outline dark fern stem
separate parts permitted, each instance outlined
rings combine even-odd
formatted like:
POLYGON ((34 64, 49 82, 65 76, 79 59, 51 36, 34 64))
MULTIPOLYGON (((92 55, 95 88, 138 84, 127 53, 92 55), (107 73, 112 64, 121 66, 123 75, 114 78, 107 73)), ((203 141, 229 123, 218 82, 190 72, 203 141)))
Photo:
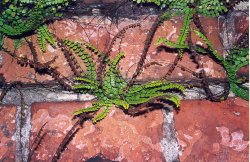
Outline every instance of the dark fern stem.
POLYGON ((163 15, 161 14, 159 15, 158 15, 155 21, 151 27, 148 34, 147 35, 144 45, 144 47, 142 53, 142 54, 138 63, 137 66, 136 70, 133 75, 131 79, 128 84, 128 88, 133 85, 136 79, 140 74, 142 72, 143 66, 145 62, 145 60, 147 56, 149 48, 152 42, 154 36, 158 28, 162 22, 161 16, 163 15))
MULTIPOLYGON (((2 50, 11 56, 18 61, 16 62, 22 66, 31 66, 29 67, 36 69, 34 70, 40 74, 47 74, 51 76, 66 90, 71 90, 70 82, 66 77, 62 76, 60 72, 57 69, 50 66, 48 65, 52 62, 50 61, 47 63, 42 63, 38 62, 36 63, 32 60, 31 60, 26 57, 21 57, 17 56, 15 52, 12 52, 7 49, 8 48, 3 47, 2 50)), ((34 51, 34 49, 35 48, 31 47, 31 51, 34 51)))
POLYGON ((80 130, 80 125, 81 127, 83 123, 88 120, 92 118, 93 118, 93 114, 82 114, 80 115, 79 115, 77 120, 73 126, 68 132, 65 136, 64 138, 57 149, 52 159, 52 162, 57 162, 60 158, 62 154, 67 147, 70 142, 74 137, 79 130, 80 130))
POLYGON ((33 143, 32 143, 30 152, 28 161, 32 160, 31 159, 31 158, 35 152, 39 147, 40 146, 42 141, 46 135, 47 133, 48 132, 44 132, 44 127, 46 126, 47 122, 45 122, 40 129, 35 138, 33 143))
POLYGON ((8 91, 10 88, 11 87, 7 86, 6 80, 4 76, 2 75, 4 74, 0 74, 0 86, 2 89, 2 91, 0 95, 0 104, 1 104, 8 91))
POLYGON ((62 39, 59 38, 55 35, 53 35, 54 39, 55 37, 57 41, 57 44, 61 49, 71 69, 75 76, 82 76, 80 75, 84 72, 83 71, 77 61, 73 53, 69 50, 67 46, 64 45, 62 39))
POLYGON ((163 78, 163 79, 167 79, 173 72, 177 66, 179 61, 182 59, 182 58, 183 57, 178 54, 175 58, 172 65, 170 67, 167 72, 163 78))
POLYGON ((31 51, 31 55, 32 54, 35 65, 36 68, 36 64, 38 63, 38 55, 33 44, 33 42, 26 39, 25 39, 31 51))
POLYGON ((100 57, 98 60, 99 64, 100 63, 98 68, 97 71, 98 80, 102 81, 100 83, 102 82, 103 74, 106 68, 107 62, 107 57, 108 59, 112 51, 112 49, 117 40, 120 39, 122 40, 123 39, 125 34, 127 30, 133 28, 139 27, 142 25, 139 23, 134 23, 136 24, 131 24, 125 27, 116 34, 111 41, 111 42, 108 48, 107 47, 107 52, 104 52, 104 57, 100 57))
MULTIPOLYGON (((228 79, 224 84, 224 90, 222 94, 218 95, 213 94, 209 86, 208 76, 207 78, 202 62, 201 64, 201 60, 200 56, 197 51, 196 51, 192 42, 191 35, 191 33, 190 32, 188 39, 188 43, 191 54, 191 57, 192 55, 196 64, 197 62, 198 68, 202 69, 200 73, 200 76, 202 80, 203 87, 206 93, 208 99, 215 102, 220 102, 220 101, 225 99, 228 97, 230 90, 229 84, 228 83, 228 79)), ((194 14, 193 21, 195 25, 200 31, 200 32, 206 36, 206 34, 199 19, 198 14, 194 14)))

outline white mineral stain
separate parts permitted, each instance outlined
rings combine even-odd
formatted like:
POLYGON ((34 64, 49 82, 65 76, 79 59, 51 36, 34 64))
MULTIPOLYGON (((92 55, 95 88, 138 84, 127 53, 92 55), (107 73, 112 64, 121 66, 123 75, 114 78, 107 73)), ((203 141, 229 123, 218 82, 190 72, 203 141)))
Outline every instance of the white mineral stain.
POLYGON ((247 148, 247 147, 249 143, 248 141, 244 141, 243 139, 244 135, 242 131, 243 130, 241 130, 231 133, 231 139, 230 136, 229 129, 227 127, 221 126, 223 127, 216 127, 216 129, 219 133, 220 132, 222 138, 221 140, 221 144, 225 146, 229 147, 236 151, 240 152, 247 148))
POLYGON ((202 46, 204 44, 200 41, 198 41, 197 40, 196 45, 198 45, 202 46))
POLYGON ((167 35, 166 39, 167 37, 167 40, 170 40, 175 33, 176 35, 177 28, 173 26, 171 27, 173 28, 172 31, 167 35))
POLYGON ((182 73, 178 73, 178 76, 183 76, 183 74, 182 73))

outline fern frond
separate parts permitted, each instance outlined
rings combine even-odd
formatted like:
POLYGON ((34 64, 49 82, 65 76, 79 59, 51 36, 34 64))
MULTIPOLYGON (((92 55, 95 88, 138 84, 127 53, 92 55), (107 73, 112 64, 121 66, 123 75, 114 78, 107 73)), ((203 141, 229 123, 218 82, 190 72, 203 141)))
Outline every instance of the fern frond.
POLYGON ((241 86, 242 83, 237 79, 237 73, 240 68, 245 66, 249 64, 249 49, 247 48, 243 48, 239 49, 235 48, 236 49, 231 50, 228 57, 226 59, 223 63, 224 66, 226 70, 230 84, 230 87, 233 93, 237 96, 242 98, 246 100, 249 100, 249 89, 241 86))
POLYGON ((47 26, 45 25, 42 26, 37 29, 37 31, 38 43, 40 47, 43 52, 46 52, 46 42, 47 42, 54 47, 56 46, 56 41, 54 37, 53 37, 49 31, 47 26))
POLYGON ((104 110, 93 119, 92 121, 94 124, 103 119, 107 116, 110 110, 110 107, 108 107, 104 106, 104 110))
POLYGON ((199 37, 207 44, 208 48, 212 53, 214 57, 216 57, 219 61, 223 62, 224 58, 221 56, 215 51, 211 41, 204 35, 199 31, 198 30, 194 30, 194 31, 198 37, 199 37))
POLYGON ((129 108, 129 104, 125 101, 124 100, 114 99, 116 100, 111 100, 111 102, 118 106, 120 106, 124 108, 124 109, 128 109, 129 108))
POLYGON ((96 73, 95 64, 92 57, 91 56, 82 46, 80 43, 75 42, 67 40, 63 40, 63 43, 76 53, 83 61, 85 64, 87 72, 87 77, 89 80, 93 80, 95 83, 96 81, 97 74, 96 73))
POLYGON ((192 18, 194 13, 194 9, 191 8, 187 10, 186 11, 184 18, 183 24, 181 29, 180 30, 180 35, 177 40, 177 44, 181 45, 185 45, 187 39, 190 31, 191 30, 190 25, 192 21, 192 18))
POLYGON ((181 101, 179 97, 175 95, 171 95, 164 98, 164 99, 171 102, 176 106, 174 107, 179 107, 181 103, 181 101))
POLYGON ((125 100, 131 105, 135 105, 150 101, 151 100, 156 97, 160 97, 168 95, 166 94, 172 91, 183 92, 185 88, 182 86, 181 85, 162 81, 152 81, 154 82, 149 82, 142 85, 137 85, 133 86, 129 89, 127 95, 126 93, 125 100))
POLYGON ((101 108, 100 105, 96 104, 97 105, 93 105, 92 107, 85 108, 78 110, 73 113, 74 115, 78 115, 84 113, 94 112, 100 109, 101 108))
POLYGON ((76 90, 93 90, 97 88, 96 85, 88 84, 76 84, 78 85, 73 85, 72 88, 76 90))
POLYGON ((77 81, 84 81, 82 82, 90 83, 94 85, 95 83, 97 86, 97 83, 87 78, 83 77, 75 77, 74 80, 77 81))
POLYGON ((174 43, 170 41, 165 38, 158 38, 156 45, 158 45, 162 44, 162 43, 168 47, 180 49, 185 49, 189 47, 186 45, 174 43))
POLYGON ((249 99, 249 89, 244 87, 242 87, 234 83, 230 83, 230 87, 233 93, 237 96, 243 99, 248 101, 249 99))
POLYGON ((124 94, 124 89, 127 85, 127 84, 117 69, 117 65, 121 59, 124 55, 124 53, 122 52, 120 53, 119 53, 117 57, 113 60, 109 62, 109 67, 104 77, 103 89, 104 89, 106 94, 109 95, 110 95, 111 98, 119 96, 120 94, 124 94))
POLYGON ((4 37, 0 32, 0 51, 2 49, 4 38, 4 37))

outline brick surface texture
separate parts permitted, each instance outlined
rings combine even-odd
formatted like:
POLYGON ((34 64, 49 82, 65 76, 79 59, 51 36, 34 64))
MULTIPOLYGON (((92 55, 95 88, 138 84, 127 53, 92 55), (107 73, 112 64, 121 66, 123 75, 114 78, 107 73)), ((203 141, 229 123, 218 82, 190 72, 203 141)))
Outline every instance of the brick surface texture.
POLYGON ((220 162, 228 161, 232 162, 236 161, 243 162, 247 162, 249 159, 249 108, 248 110, 249 105, 247 101, 242 100, 238 98, 231 98, 227 100, 220 103, 216 103, 203 100, 191 100, 183 101, 180 112, 175 114, 175 127, 177 131, 177 137, 182 150, 180 161, 186 162, 203 161, 222 161, 220 162))
MULTIPOLYGON (((56 21, 50 25, 50 31, 52 32, 61 38, 76 41, 89 41, 103 51, 107 50, 108 43, 116 33, 124 27, 139 22, 134 20, 129 20, 123 21, 117 26, 113 24, 108 20, 100 21, 101 18, 84 17, 76 21, 68 20, 56 21), (85 24, 89 22, 89 26, 85 24)), ((159 63, 144 69, 142 74, 137 78, 143 80, 155 79, 163 77, 177 54, 164 51, 158 51, 155 44, 157 39, 160 37, 164 37, 172 41, 176 41, 178 37, 182 23, 182 18, 180 17, 164 22, 158 29, 153 40, 146 60, 146 64, 154 62, 159 63)), ((147 34, 151 26, 155 19, 155 16, 150 16, 141 22, 141 27, 139 27, 127 30, 124 37, 120 43, 120 39, 117 40, 112 49, 111 57, 113 58, 118 54, 119 50, 125 52, 125 58, 120 62, 120 67, 123 77, 130 78, 136 68, 136 65, 139 60, 147 34)), ((1 52, 3 56, 2 66, 0 73, 4 73, 4 76, 8 82, 19 81, 28 82, 47 81, 53 79, 47 75, 40 75, 34 72, 34 70, 27 67, 21 67, 9 56, 1 52)), ((72 77, 73 75, 62 53, 59 48, 55 49, 49 45, 47 45, 47 51, 44 55, 37 45, 39 61, 43 62, 47 62, 51 60, 56 56, 58 57, 52 66, 57 68, 65 77, 72 77)), ((218 26, 218 20, 214 18, 202 18, 202 24, 207 33, 208 38, 210 39, 219 53, 222 53, 222 45, 218 33, 221 30, 218 26)), ((209 77, 224 78, 225 76, 225 72, 223 68, 207 56, 202 56, 205 70, 209 77)), ((192 74, 177 67, 170 78, 175 79, 188 79, 193 78, 192 74)), ((184 54, 182 61, 179 64, 195 72, 199 71, 188 54, 184 54)), ((24 44, 17 51, 18 56, 26 56, 32 59, 28 46, 24 44)), ((242 25, 237 28, 238 34, 234 37, 239 37, 242 31, 249 27, 246 25, 242 25)), ((205 44, 193 34, 192 36, 193 42, 201 45, 205 44)), ((239 21, 243 24, 248 24, 248 18, 241 16, 239 21)), ((10 48, 13 47, 13 42, 9 40, 5 40, 5 45, 10 48)), ((35 35, 31 40, 36 41, 35 35)), ((142 19, 146 17, 141 17, 142 19)))
MULTIPOLYGON (((112 109, 108 117, 98 124, 94 125, 89 121, 85 122, 82 129, 78 132, 62 155, 60 161, 77 161, 86 160, 97 155, 101 154, 105 157, 111 160, 120 161, 163 161, 161 152, 160 141, 162 138, 162 126, 163 118, 161 110, 155 111, 150 113, 145 116, 132 117, 124 114, 120 109, 112 109)), ((35 161, 50 161, 60 143, 75 121, 72 120, 72 112, 74 111, 91 105, 90 102, 81 103, 79 102, 67 102, 65 103, 48 103, 34 104, 32 107, 32 117, 31 144, 33 143, 37 133, 45 122, 48 122, 44 129, 46 135, 38 148, 32 158, 35 161)))
MULTIPOLYGON (((174 114, 176 134, 180 148, 180 162, 216 162, 247 162, 249 158, 249 103, 238 98, 231 98, 219 103, 215 103, 205 100, 187 100, 182 102, 179 112, 174 114)), ((59 161, 85 161, 94 156, 101 155, 111 160, 126 162, 160 162, 164 160, 160 143, 163 137, 163 114, 161 109, 136 117, 129 116, 119 109, 113 108, 107 118, 94 126, 89 120, 83 124, 83 128, 77 133, 67 147, 59 161)), ((31 127, 30 146, 34 143, 35 138, 43 124, 47 122, 43 131, 45 135, 41 143, 32 156, 30 161, 45 162, 50 161, 61 141, 74 123, 72 112, 79 109, 91 106, 91 102, 56 102, 47 103, 33 103, 31 111, 31 127)), ((92 43, 102 51, 106 51, 110 41, 118 31, 127 25, 136 23, 139 21, 126 19, 117 26, 106 19, 102 22, 100 17, 82 17, 74 21, 69 19, 57 21, 49 25, 50 31, 61 38, 76 41, 84 40, 92 43)), ((137 79, 142 80, 152 80, 162 78, 166 73, 177 54, 166 51, 159 51, 155 45, 157 38, 164 37, 175 42, 178 38, 183 17, 177 17, 163 23, 158 29, 148 53, 146 64, 154 62, 158 63, 143 69, 142 73, 137 79)), ((141 16, 141 26, 127 30, 123 39, 116 42, 112 49, 111 58, 115 57, 119 51, 125 51, 125 56, 119 66, 124 78, 129 79, 133 74, 142 53, 145 39, 156 16, 141 16)), ((0 161, 14 161, 15 153, 15 141, 16 106, 4 106, 0 105, 0 161)), ((50 76, 37 74, 32 68, 18 65, 15 60, 5 53, 0 51, 0 73, 4 74, 7 82, 20 81, 24 83, 46 83, 53 80, 50 76)), ((73 74, 60 49, 47 45, 47 52, 43 54, 37 45, 39 61, 45 63, 57 57, 52 66, 57 68, 64 76, 73 79, 73 74)), ((222 24, 215 18, 201 18, 205 31, 219 53, 223 54, 223 46, 218 34, 221 30, 222 24)), ((222 66, 216 63, 207 56, 201 56, 207 76, 213 78, 225 78, 226 74, 222 66)), ((241 12, 237 16, 235 38, 239 37, 248 27, 248 18, 241 12)), ((177 67, 169 78, 175 80, 187 80, 195 78, 191 73, 177 67)), ((186 52, 179 64, 195 72, 201 71, 186 52)), ((16 50, 18 55, 33 58, 26 43, 16 50)), ((13 42, 5 37, 5 46, 13 49, 13 42)), ((204 43, 193 34, 192 41, 197 44, 204 45, 204 43)), ((115 2, 115 0, 96 1, 85 0, 84 3, 115 2)), ((241 70, 240 75, 248 75, 248 66, 241 70)), ((36 36, 32 36, 32 41, 36 41, 36 36)))
POLYGON ((16 107, 14 106, 0 105, 0 117, 1 115, 0 122, 0 161, 14 161, 15 153, 15 138, 14 136, 16 128, 15 126, 16 120, 16 107))

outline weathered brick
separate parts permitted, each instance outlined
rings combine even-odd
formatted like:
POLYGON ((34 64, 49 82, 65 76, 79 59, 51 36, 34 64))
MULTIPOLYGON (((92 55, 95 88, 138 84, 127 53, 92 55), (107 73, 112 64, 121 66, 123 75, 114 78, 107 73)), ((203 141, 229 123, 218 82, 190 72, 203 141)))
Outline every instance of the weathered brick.
POLYGON ((180 160, 184 162, 203 161, 236 161, 247 162, 249 159, 249 123, 246 121, 249 121, 249 103, 245 101, 238 98, 231 98, 227 100, 219 103, 203 100, 188 100, 182 102, 180 112, 175 114, 175 125, 177 132, 177 137, 180 145, 182 149, 180 160))
POLYGON ((5 105, 1 105, 0 108, 0 117, 1 115, 0 122, 0 161, 14 161, 15 157, 15 145, 16 147, 15 139, 14 134, 15 136, 16 126, 16 108, 15 106, 5 105))
MULTIPOLYGON (((56 21, 50 25, 50 30, 61 38, 66 38, 70 40, 80 41, 83 39, 92 43, 98 47, 102 51, 108 48, 108 43, 113 36, 114 35, 125 26, 138 22, 138 21, 127 19, 118 24, 118 28, 108 20, 100 21, 100 17, 95 18, 91 17, 81 17, 77 21, 66 20, 56 21)), ((179 17, 167 21, 159 27, 154 38, 147 56, 146 63, 158 62, 161 65, 153 65, 143 70, 143 73, 137 78, 144 80, 160 78, 165 75, 177 53, 166 52, 162 51, 162 52, 157 51, 157 47, 155 44, 158 37, 165 37, 172 41, 176 41, 178 37, 183 18, 179 17)), ((122 75, 126 78, 130 78, 136 68, 136 65, 139 60, 147 34, 156 16, 150 16, 141 22, 141 27, 127 30, 121 44, 120 49, 125 52, 125 57, 120 64, 120 70, 122 71, 122 75)), ((42 82, 53 79, 50 76, 35 74, 33 69, 26 67, 21 67, 9 56, 3 54, 3 67, 0 69, 0 73, 3 73, 8 82, 16 81, 31 82, 39 81, 42 82)), ((41 62, 46 62, 51 60, 56 56, 58 57, 52 66, 57 68, 65 76, 70 78, 73 75, 60 49, 53 49, 49 44, 47 47, 47 51, 44 55, 40 50, 38 46, 36 48, 41 62)), ((206 18, 202 17, 201 20, 207 35, 214 45, 218 52, 222 53, 223 46, 221 44, 218 33, 219 33, 218 22, 217 18, 206 18)), ((206 56, 202 56, 202 60, 204 64, 205 71, 209 77, 225 78, 225 72, 223 68, 212 60, 206 56)), ((193 71, 197 72, 201 69, 196 69, 196 64, 190 59, 188 54, 185 54, 182 60, 179 64, 193 71)), ((189 72, 183 71, 179 68, 176 69, 171 77, 173 79, 188 79, 193 78, 189 72)), ((20 55, 28 55, 31 59, 30 51, 25 44, 16 51, 20 55)), ((119 51, 120 40, 117 40, 112 50, 111 57, 114 58, 119 51)), ((248 24, 247 18, 243 16, 241 17, 237 17, 238 21, 244 24, 248 24)), ((193 40, 195 43, 204 44, 204 43, 193 34, 193 40)), ((4 45, 10 48, 13 47, 13 43, 7 39, 4 45)), ((237 33, 243 32, 241 28, 237 27, 237 33)), ((32 41, 36 41, 36 37, 33 37, 32 41)), ((140 19, 146 18, 142 16, 140 19)), ((80 59, 77 60, 81 62, 80 59)))
MULTIPOLYGON (((100 154, 111 160, 122 161, 161 161, 163 160, 160 144, 160 140, 162 139, 162 130, 163 116, 160 110, 149 113, 145 116, 133 117, 126 115, 119 109, 112 109, 109 116, 94 126, 90 121, 85 122, 82 129, 77 133, 64 152, 60 160, 61 161, 83 161, 100 154)), ((32 144, 37 133, 41 127, 46 122, 48 122, 43 130, 47 133, 34 155, 32 156, 32 160, 37 161, 48 161, 51 159, 57 148, 67 132, 75 121, 72 120, 72 112, 77 109, 86 107, 92 104, 89 102, 63 102, 61 103, 40 103, 32 105, 32 126, 30 142, 32 144)))

